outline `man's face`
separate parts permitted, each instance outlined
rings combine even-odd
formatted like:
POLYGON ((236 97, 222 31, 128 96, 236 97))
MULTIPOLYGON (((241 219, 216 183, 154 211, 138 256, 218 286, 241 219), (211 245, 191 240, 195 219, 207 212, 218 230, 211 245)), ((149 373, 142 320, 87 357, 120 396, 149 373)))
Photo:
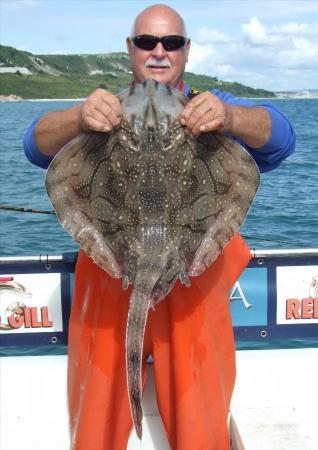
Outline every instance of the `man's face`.
MULTIPOLYGON (((172 51, 166 51, 160 41, 153 50, 144 50, 136 47, 131 40, 127 37, 127 46, 135 81, 140 82, 150 78, 157 80, 159 82, 170 85, 172 87, 177 88, 183 76, 185 65, 188 59, 188 55, 190 44, 189 40, 182 48, 172 51)), ((183 35, 183 29, 180 20, 173 15, 148 14, 141 17, 138 21, 135 28, 135 35, 147 34, 161 37, 169 35, 183 35)))

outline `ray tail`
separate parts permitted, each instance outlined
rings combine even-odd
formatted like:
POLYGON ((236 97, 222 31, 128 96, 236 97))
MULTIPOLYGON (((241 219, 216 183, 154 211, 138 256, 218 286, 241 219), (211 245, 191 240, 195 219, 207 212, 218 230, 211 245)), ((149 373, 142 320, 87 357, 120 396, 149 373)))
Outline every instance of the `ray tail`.
POLYGON ((150 263, 146 264, 142 264, 142 269, 140 266, 134 284, 134 288, 131 296, 127 322, 126 343, 126 358, 127 380, 128 392, 131 411, 134 427, 140 440, 142 436, 142 420, 143 416, 141 404, 142 392, 142 364, 143 344, 146 324, 149 308, 152 302, 152 292, 155 285, 161 274, 159 267, 154 268, 150 263))

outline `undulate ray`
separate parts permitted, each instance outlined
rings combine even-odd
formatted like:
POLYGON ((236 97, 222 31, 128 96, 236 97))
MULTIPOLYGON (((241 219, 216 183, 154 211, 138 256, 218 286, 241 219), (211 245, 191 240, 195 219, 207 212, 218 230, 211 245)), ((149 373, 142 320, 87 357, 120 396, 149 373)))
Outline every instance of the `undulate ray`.
POLYGON ((153 80, 148 80, 118 94, 124 115, 119 129, 108 134, 102 133, 83 134, 70 141, 56 156, 49 167, 46 179, 47 192, 60 222, 87 254, 103 269, 114 278, 123 278, 123 289, 131 282, 134 286, 131 297, 127 324, 126 351, 128 389, 133 421, 138 435, 142 436, 141 377, 142 347, 148 309, 167 296, 178 278, 186 285, 190 284, 189 276, 198 276, 215 260, 240 227, 251 205, 259 184, 259 173, 255 162, 245 150, 231 139, 220 134, 212 133, 202 134, 198 140, 193 140, 185 134, 178 118, 188 100, 179 92, 153 80))

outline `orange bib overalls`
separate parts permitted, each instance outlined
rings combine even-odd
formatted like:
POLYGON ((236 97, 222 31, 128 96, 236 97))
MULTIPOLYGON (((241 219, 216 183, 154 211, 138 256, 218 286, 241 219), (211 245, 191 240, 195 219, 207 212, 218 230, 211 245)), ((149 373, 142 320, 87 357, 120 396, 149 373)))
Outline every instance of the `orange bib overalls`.
MULTIPOLYGON (((235 377, 235 350, 229 306, 229 290, 249 262, 251 255, 242 238, 237 234, 210 268, 198 277, 191 278, 191 287, 187 288, 178 281, 168 296, 149 312, 144 345, 144 358, 151 354, 154 360, 154 373, 158 406, 172 450, 229 450, 229 435, 227 421, 235 377)), ((121 281, 112 279, 81 251, 77 262, 74 293, 69 332, 69 357, 68 380, 69 408, 71 427, 72 450, 122 450, 126 448, 132 424, 126 385, 125 348, 126 325, 130 290, 123 291, 121 281)))

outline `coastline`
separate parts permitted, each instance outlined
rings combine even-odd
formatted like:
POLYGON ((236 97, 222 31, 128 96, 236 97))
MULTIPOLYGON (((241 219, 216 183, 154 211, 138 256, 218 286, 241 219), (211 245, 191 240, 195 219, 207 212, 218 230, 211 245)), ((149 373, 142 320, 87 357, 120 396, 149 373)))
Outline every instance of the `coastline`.
POLYGON ((9 94, 11 95, 0 95, 0 102, 9 102, 22 101, 23 99, 23 98, 14 94, 9 94))
POLYGON ((248 97, 248 99, 253 100, 309 100, 318 99, 318 95, 312 95, 310 96, 285 96, 267 97, 248 97))
MULTIPOLYGON (((34 102, 83 102, 88 98, 25 98, 12 94, 10 95, 0 95, 0 103, 5 102, 19 102, 23 101, 34 102)), ((318 95, 299 96, 295 95, 296 96, 287 96, 265 97, 245 97, 251 100, 309 100, 318 99, 318 95)))
MULTIPOLYGON (((315 95, 311 96, 307 96, 299 97, 301 96, 287 97, 279 97, 281 96, 273 97, 246 97, 247 99, 254 100, 307 100, 318 99, 318 95, 315 95)), ((32 101, 39 102, 43 101, 47 102, 52 101, 78 101, 76 102, 84 101, 87 99, 85 98, 78 98, 74 99, 70 98, 65 98, 63 99, 60 98, 56 99, 22 99, 22 101, 32 101)))
POLYGON ((73 101, 78 102, 82 102, 86 100, 86 98, 53 98, 55 99, 49 98, 45 99, 22 99, 22 101, 37 102, 56 102, 60 101, 63 102, 67 101, 68 102, 73 101))
POLYGON ((37 102, 56 102, 60 101, 63 102, 67 101, 81 102, 86 100, 86 98, 39 98, 41 99, 33 98, 23 98, 23 97, 12 94, 8 95, 0 95, 0 103, 3 102, 20 102, 24 101, 37 102))

